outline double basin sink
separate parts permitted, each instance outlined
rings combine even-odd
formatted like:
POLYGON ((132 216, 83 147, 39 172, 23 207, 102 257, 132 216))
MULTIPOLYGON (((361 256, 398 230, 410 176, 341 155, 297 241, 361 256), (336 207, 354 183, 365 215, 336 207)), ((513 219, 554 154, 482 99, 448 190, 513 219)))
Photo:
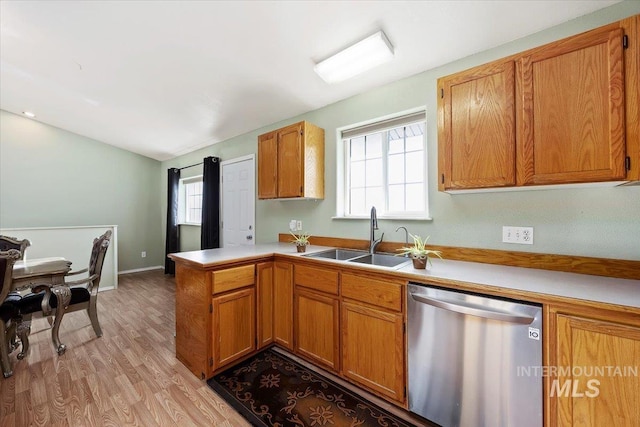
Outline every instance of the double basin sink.
POLYGON ((393 269, 399 269, 407 265, 411 262, 409 259, 392 255, 384 254, 373 254, 363 251, 343 249, 332 249, 304 255, 303 256, 311 258, 322 258, 348 262, 353 263, 357 263, 393 269))

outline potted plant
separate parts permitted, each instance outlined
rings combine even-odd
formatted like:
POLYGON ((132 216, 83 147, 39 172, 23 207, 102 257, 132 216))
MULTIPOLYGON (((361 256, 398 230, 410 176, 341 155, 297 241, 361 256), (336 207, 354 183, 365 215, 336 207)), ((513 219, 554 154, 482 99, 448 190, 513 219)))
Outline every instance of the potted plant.
POLYGON ((294 239, 290 241, 295 244, 297 249, 297 252, 304 252, 306 251, 306 247, 309 243, 309 237, 311 237, 311 235, 307 233, 301 232, 301 233, 297 235, 292 232, 290 232, 294 239))
POLYGON ((430 250, 426 248, 426 243, 430 236, 427 236, 424 240, 418 235, 409 234, 413 240, 413 246, 403 247, 397 250, 401 252, 397 255, 405 255, 411 258, 415 269, 425 269, 428 261, 430 265, 429 255, 434 255, 442 259, 440 251, 434 250, 430 250))

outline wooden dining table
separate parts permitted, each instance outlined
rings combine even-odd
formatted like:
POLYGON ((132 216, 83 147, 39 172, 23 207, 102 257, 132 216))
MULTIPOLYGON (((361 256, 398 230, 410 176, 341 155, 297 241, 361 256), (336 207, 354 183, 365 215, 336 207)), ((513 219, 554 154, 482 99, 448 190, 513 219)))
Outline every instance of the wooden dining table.
MULTIPOLYGON (((51 315, 53 310, 49 301, 51 293, 57 297, 57 305, 51 335, 53 343, 59 355, 65 352, 66 346, 60 342, 59 335, 60 324, 71 299, 71 291, 64 279, 71 269, 71 262, 61 257, 43 258, 17 261, 13 266, 12 290, 24 295, 30 292, 36 293, 49 290, 42 301, 42 311, 45 316, 51 315)), ((17 332, 23 342, 23 348, 17 358, 21 359, 27 354, 29 343, 28 336, 30 329, 30 321, 26 321, 19 325, 17 332)))

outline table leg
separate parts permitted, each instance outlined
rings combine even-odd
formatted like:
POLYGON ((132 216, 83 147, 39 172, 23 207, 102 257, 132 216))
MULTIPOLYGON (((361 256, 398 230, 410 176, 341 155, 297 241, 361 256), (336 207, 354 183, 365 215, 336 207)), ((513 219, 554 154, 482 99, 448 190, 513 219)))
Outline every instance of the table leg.
POLYGON ((59 355, 63 355, 66 350, 66 346, 60 342, 59 335, 59 328, 64 314, 71 300, 71 291, 69 287, 65 285, 51 287, 51 291, 57 296, 57 306, 52 331, 52 340, 56 348, 59 355))

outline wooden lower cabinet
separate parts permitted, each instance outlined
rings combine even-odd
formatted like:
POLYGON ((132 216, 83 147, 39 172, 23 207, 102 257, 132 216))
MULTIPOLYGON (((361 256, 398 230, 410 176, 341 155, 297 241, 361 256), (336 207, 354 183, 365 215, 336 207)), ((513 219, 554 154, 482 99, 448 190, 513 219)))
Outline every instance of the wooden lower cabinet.
POLYGON ((213 360, 214 370, 250 353, 256 349, 256 338, 255 327, 256 323, 255 288, 251 287, 214 297, 213 302, 213 323, 212 328, 213 360))
POLYGON ((337 298, 297 288, 295 292, 294 314, 295 318, 295 352, 318 363, 323 366, 334 371, 339 371, 339 302, 337 298))
POLYGON ((256 265, 256 282, 257 304, 256 308, 257 316, 257 330, 258 348, 264 347, 273 342, 274 335, 273 332, 273 319, 274 275, 274 266, 273 262, 265 262, 256 265))
POLYGON ((211 367, 209 363, 211 355, 210 344, 211 316, 210 312, 211 296, 210 283, 207 272, 193 268, 180 263, 176 263, 176 301, 175 316, 176 334, 175 343, 176 357, 195 375, 202 379, 208 378, 211 372, 211 367))
POLYGON ((547 395, 549 399, 548 426, 597 426, 636 427, 640 425, 640 352, 640 317, 614 314, 611 318, 599 310, 598 318, 593 318, 586 312, 573 312, 551 308, 549 317, 550 321, 549 366, 557 368, 558 375, 549 375, 547 385, 547 395))
POLYGON ((273 326, 274 342, 290 350, 293 350, 293 266, 291 263, 276 261, 274 264, 273 281, 274 280, 273 305, 273 326))
POLYGON ((342 371, 344 376, 398 402, 403 402, 405 398, 405 381, 404 368, 405 364, 404 347, 403 314, 399 313, 394 313, 356 303, 343 301, 341 313, 342 349, 342 371))

